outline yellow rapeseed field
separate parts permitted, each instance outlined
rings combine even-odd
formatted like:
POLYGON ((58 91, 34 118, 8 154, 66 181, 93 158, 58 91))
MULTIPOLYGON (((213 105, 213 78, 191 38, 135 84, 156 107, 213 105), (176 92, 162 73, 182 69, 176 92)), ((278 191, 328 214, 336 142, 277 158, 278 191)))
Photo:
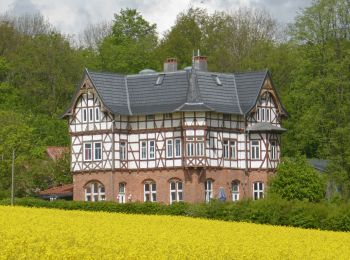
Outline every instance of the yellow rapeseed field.
POLYGON ((114 214, 110 213, 54 210, 50 209, 37 209, 17 207, 0 206, 0 259, 118 259, 122 258, 131 259, 350 259, 350 233, 333 232, 242 223, 227 222, 179 217, 114 214))

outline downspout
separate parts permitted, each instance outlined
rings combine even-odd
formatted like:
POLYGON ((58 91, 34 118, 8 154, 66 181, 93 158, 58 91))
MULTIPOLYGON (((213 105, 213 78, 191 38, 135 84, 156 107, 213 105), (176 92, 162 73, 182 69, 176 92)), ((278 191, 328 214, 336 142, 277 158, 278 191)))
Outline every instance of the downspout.
MULTIPOLYGON (((244 197, 246 197, 246 176, 248 176, 248 161, 247 156, 248 158, 247 147, 247 133, 248 135, 246 128, 247 130, 247 121, 245 113, 244 116, 244 125, 245 123, 244 130, 244 136, 245 152, 245 167, 243 179, 244 186, 243 192, 244 190, 244 197)), ((249 190, 249 187, 248 188, 249 190)))
POLYGON ((114 130, 115 120, 113 115, 112 128, 112 171, 111 175, 112 189, 112 200, 114 200, 115 191, 114 188, 114 183, 115 167, 115 135, 114 130))

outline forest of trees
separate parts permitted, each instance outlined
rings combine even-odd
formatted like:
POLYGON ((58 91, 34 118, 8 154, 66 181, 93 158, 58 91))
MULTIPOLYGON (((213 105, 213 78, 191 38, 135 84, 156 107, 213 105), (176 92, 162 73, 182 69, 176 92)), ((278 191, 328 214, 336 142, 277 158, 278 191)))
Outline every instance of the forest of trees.
POLYGON ((71 181, 67 159, 56 164, 47 159, 44 152, 47 146, 69 146, 68 123, 60 118, 69 103, 75 88, 81 79, 84 67, 92 70, 125 73, 136 73, 145 68, 161 71, 165 57, 177 57, 180 69, 190 65, 193 50, 200 49, 202 54, 208 56, 208 65, 210 71, 232 72, 269 69, 289 116, 283 126, 289 130, 283 136, 283 157, 292 157, 303 155, 309 158, 327 159, 330 163, 326 173, 332 189, 345 199, 350 198, 350 3, 344 0, 318 0, 301 12, 289 26, 281 26, 267 11, 243 9, 231 13, 217 12, 210 14, 205 10, 191 7, 179 14, 174 26, 161 36, 157 34, 156 25, 150 23, 136 10, 126 9, 116 13, 113 21, 87 26, 78 41, 54 29, 40 14, 17 17, 3 14, 0 18, 0 198, 9 195, 12 150, 16 149, 16 196, 25 196, 34 194, 36 190, 71 181))

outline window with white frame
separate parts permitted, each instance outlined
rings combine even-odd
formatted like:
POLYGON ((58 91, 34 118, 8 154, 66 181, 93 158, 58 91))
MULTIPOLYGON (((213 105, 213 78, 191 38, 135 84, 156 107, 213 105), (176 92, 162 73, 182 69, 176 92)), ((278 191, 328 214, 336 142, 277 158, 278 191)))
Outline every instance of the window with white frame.
POLYGON ((187 142, 186 146, 187 156, 192 157, 190 156, 194 156, 194 138, 192 137, 188 137, 187 139, 186 137, 186 142, 187 142))
POLYGON ((126 193, 126 183, 122 182, 120 183, 119 184, 118 200, 119 203, 125 203, 126 201, 125 195, 126 193))
POLYGON ((254 183, 253 184, 253 196, 254 200, 256 200, 260 199, 264 197, 264 183, 262 182, 256 182, 254 183))
POLYGON ((261 111, 261 121, 264 122, 265 122, 265 108, 262 108, 261 111))
POLYGON ((89 108, 89 122, 93 122, 93 108, 89 108))
POLYGON ((149 159, 154 159, 155 157, 155 142, 154 140, 150 140, 148 144, 149 148, 148 146, 149 154, 149 159))
POLYGON ((261 108, 258 108, 257 111, 257 121, 260 122, 261 118, 261 108))
POLYGON ((256 140, 252 140, 251 143, 251 159, 256 160, 260 159, 260 141, 256 140))
POLYGON ((120 143, 120 160, 126 160, 126 152, 127 154, 126 147, 126 143, 127 142, 123 141, 121 142, 120 143))
POLYGON ((102 160, 102 143, 100 142, 95 142, 94 145, 94 160, 102 160))
POLYGON ((224 140, 223 143, 223 158, 228 159, 229 157, 229 142, 228 140, 224 140))
POLYGON ((233 181, 231 186, 232 196, 232 201, 238 201, 239 199, 239 184, 241 184, 237 181, 233 181))
POLYGON ((92 143, 84 143, 84 161, 91 161, 92 159, 92 143))
POLYGON ((271 110, 268 108, 266 108, 265 112, 266 110, 266 121, 269 122, 270 122, 270 115, 271 111, 270 113, 271 110))
POLYGON ((167 142, 167 148, 166 152, 167 150, 166 156, 167 154, 167 158, 173 158, 173 140, 171 139, 169 139, 165 142, 167 142))
POLYGON ((104 185, 98 182, 89 182, 85 187, 85 201, 102 201, 106 200, 105 193, 105 189, 104 185))
POLYGON ((95 107, 95 120, 96 122, 100 121, 100 108, 99 107, 95 107))
POLYGON ((197 137, 196 140, 196 156, 204 156, 204 138, 202 137, 197 137))
POLYGON ((183 201, 183 185, 182 181, 178 180, 171 180, 170 183, 170 204, 174 202, 178 202, 183 201))
POLYGON ((270 140, 270 159, 272 160, 276 160, 277 158, 277 144, 275 140, 270 140))
POLYGON ((144 141, 139 142, 142 144, 140 144, 141 148, 141 159, 145 160, 146 158, 147 160, 147 143, 148 142, 144 141))
POLYGON ((234 159, 238 158, 236 156, 236 141, 234 140, 230 140, 230 159, 234 159))
POLYGON ((205 200, 206 202, 210 202, 210 201, 213 197, 213 185, 212 180, 208 179, 207 181, 206 179, 205 186, 205 200))
POLYGON ((151 202, 156 202, 157 198, 156 191, 156 183, 153 181, 148 181, 144 183, 144 201, 146 202, 150 201, 151 202))
POLYGON ((181 139, 179 138, 177 139, 175 139, 175 157, 181 157, 181 139))
POLYGON ((87 122, 88 121, 87 110, 85 107, 82 111, 83 115, 82 114, 83 120, 82 118, 83 122, 87 122))

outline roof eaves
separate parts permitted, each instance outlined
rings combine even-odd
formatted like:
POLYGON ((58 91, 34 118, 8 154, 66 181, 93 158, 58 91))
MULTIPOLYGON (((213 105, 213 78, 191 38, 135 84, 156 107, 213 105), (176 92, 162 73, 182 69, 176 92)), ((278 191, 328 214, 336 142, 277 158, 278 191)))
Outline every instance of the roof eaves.
POLYGON ((235 76, 236 75, 232 74, 234 82, 234 87, 237 100, 238 107, 241 115, 245 114, 243 113, 242 110, 238 94, 237 86, 235 76))
POLYGON ((127 82, 128 76, 126 76, 124 77, 125 81, 126 94, 127 98, 127 105, 129 113, 129 115, 132 115, 133 114, 131 109, 130 102, 129 93, 128 84, 127 82))

